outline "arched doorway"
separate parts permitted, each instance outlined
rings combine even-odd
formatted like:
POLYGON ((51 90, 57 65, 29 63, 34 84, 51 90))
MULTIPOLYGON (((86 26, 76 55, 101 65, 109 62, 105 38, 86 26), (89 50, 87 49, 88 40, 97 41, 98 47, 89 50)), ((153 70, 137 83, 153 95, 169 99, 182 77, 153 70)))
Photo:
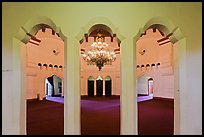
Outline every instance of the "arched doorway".
POLYGON ((173 49, 173 46, 170 41, 161 30, 153 27, 146 30, 146 32, 137 42, 137 64, 142 67, 137 70, 137 75, 144 73, 150 75, 154 78, 155 82, 155 90, 153 99, 148 96, 150 96, 149 92, 152 92, 153 83, 153 79, 145 75, 138 79, 138 92, 146 96, 151 103, 159 102, 158 104, 167 104, 172 107, 160 107, 159 105, 155 105, 150 109, 146 109, 147 113, 144 114, 143 110, 146 106, 138 102, 138 113, 139 125, 138 123, 139 131, 139 135, 150 134, 158 134, 150 129, 154 129, 151 120, 153 119, 159 121, 153 125, 160 129, 159 133, 163 133, 173 135, 173 116, 174 84, 174 80, 173 67, 171 63, 173 59, 172 53, 173 49), (165 113, 165 109, 168 109, 168 119, 160 119, 162 116, 159 114, 165 113), (144 122, 147 118, 150 123, 147 125, 147 129, 143 129, 144 122), (166 125, 164 121, 168 121, 166 125), (152 112, 151 109, 155 111, 156 112, 152 112), (162 98, 164 102, 161 102, 162 98), (173 101, 169 101, 170 98, 173 101), (159 126, 163 124, 165 126, 159 126), (151 113, 151 115, 147 115, 151 113), (156 113, 159 112, 161 113, 156 113))
MULTIPOLYGON (((26 102, 25 100, 29 98, 30 99, 38 97, 39 97, 42 101, 45 96, 45 85, 44 87, 45 78, 43 77, 35 79, 34 77, 38 77, 40 75, 36 75, 32 70, 31 72, 27 74, 28 70, 31 69, 39 69, 39 71, 49 70, 48 65, 44 65, 47 63, 45 62, 34 62, 36 63, 31 62, 27 62, 28 58, 27 53, 28 44, 31 45, 37 49, 41 43, 43 41, 37 37, 36 36, 39 31, 45 28, 48 28, 52 30, 52 34, 50 35, 56 35, 61 39, 64 41, 67 38, 61 33, 61 29, 56 26, 53 21, 48 18, 43 16, 38 16, 40 17, 36 17, 32 18, 19 28, 18 32, 15 37, 13 47, 15 47, 19 52, 23 53, 17 63, 18 63, 20 67, 21 72, 20 70, 21 75, 19 75, 19 82, 23 84, 20 85, 21 96, 20 101, 22 103, 19 110, 21 118, 20 123, 20 129, 22 134, 28 134, 27 119, 27 107, 26 102), (28 97, 28 89, 31 89, 32 86, 35 87, 33 94, 29 94, 30 96, 28 97), (33 81, 28 85, 27 80, 33 81), (40 84, 40 86, 34 86, 34 84, 40 84)), ((39 53, 35 50, 30 51, 37 57, 39 58, 39 53)), ((30 59, 34 59, 35 60, 37 58, 32 58, 30 55, 30 59)), ((42 57, 41 57, 40 56, 41 60, 46 59, 42 57)), ((64 66, 60 68, 64 68, 64 66)), ((65 44, 64 42, 63 45, 65 44)), ((51 53, 53 52, 48 52, 51 53)), ((66 51, 65 54, 66 56, 66 51)))
POLYGON ((99 96, 103 96, 103 80, 101 76, 98 76, 96 80, 96 95, 99 96))
MULTIPOLYGON (((59 98, 63 96, 62 80, 64 77, 64 42, 62 39, 50 26, 42 24, 38 24, 39 29, 34 36, 31 36, 31 38, 26 45, 27 53, 27 85, 28 89, 27 90, 27 122, 26 120, 27 128, 27 135, 42 134, 50 134, 55 133, 60 135, 63 134, 64 127, 63 126, 63 120, 64 116, 62 103, 63 98, 59 98), (38 117, 32 113, 38 113, 44 120, 48 119, 46 113, 53 113, 49 118, 49 122, 47 124, 42 122, 38 117), (53 109, 47 108, 45 107, 49 105, 53 107, 55 106, 54 104, 58 105, 61 107, 53 112, 53 109), (29 99, 35 99, 37 95, 37 101, 30 103, 29 99), (56 129, 55 124, 59 124, 58 125, 59 130, 54 130, 56 129), (57 122, 55 121, 56 117, 58 120, 57 122), (40 126, 32 126, 34 125, 42 125, 40 126), (59 114, 55 116, 54 113, 59 114), (47 109, 42 109, 44 107, 47 109), (48 128, 50 130, 45 130, 48 128)), ((30 35, 32 34, 27 34, 30 35)))
POLYGON ((46 96, 51 97, 62 97, 62 79, 55 75, 53 75, 51 76, 46 78, 45 81, 45 90, 46 96))
POLYGON ((152 88, 152 82, 151 84, 152 81, 151 80, 152 78, 146 74, 142 74, 144 75, 138 77, 137 80, 137 96, 149 96, 149 89, 152 88))
POLYGON ((112 94, 112 81, 110 76, 107 76, 105 79, 105 96, 111 96, 112 94))
MULTIPOLYGON (((81 57, 80 61, 81 71, 81 95, 93 95, 92 89, 94 89, 94 93, 95 97, 81 98, 81 131, 82 135, 101 134, 112 134, 109 132, 115 132, 120 133, 120 124, 119 113, 113 115, 115 122, 112 122, 106 119, 112 116, 107 112, 110 110, 114 111, 118 111, 118 107, 111 109, 109 108, 113 106, 111 102, 112 99, 116 99, 115 97, 105 97, 103 96, 120 95, 120 54, 120 41, 117 34, 113 33, 111 28, 110 28, 104 23, 98 24, 94 21, 94 25, 90 27, 86 26, 87 30, 83 35, 82 39, 80 39, 80 49, 81 57), (95 42, 99 42, 98 49, 103 51, 101 56, 91 56, 91 53, 97 53, 99 50, 94 51, 92 47, 97 43, 95 42), (108 57, 111 50, 116 56, 115 62, 110 61, 112 57, 109 57, 110 60, 107 62, 103 62, 106 61, 103 57, 108 57), (88 112, 86 109, 85 103, 87 100, 91 100, 89 104, 90 106, 88 112), (96 106, 102 117, 98 114, 99 115, 95 115, 95 106, 96 106), (103 125, 111 125, 107 127, 106 132, 104 132, 103 125), (93 123, 98 124, 97 129, 87 128, 90 127, 96 127, 93 123), (95 120, 90 122, 87 119, 90 117, 95 120), (96 60, 91 57, 100 57, 96 60), (104 44, 99 43, 102 42, 97 40, 103 40, 104 44), (95 79, 91 80, 90 76, 93 76, 95 79), (112 125, 114 129, 116 127, 117 131, 111 128, 112 125), (107 56, 102 56, 105 52, 107 56), (86 90, 84 93, 84 89, 88 89, 88 93, 86 90), (104 110, 106 114, 104 116, 103 112, 104 110), (115 81, 113 86, 112 81, 115 81), (107 124, 109 121, 112 124, 107 124), (105 49, 104 46, 105 42, 106 44, 105 49), (91 88, 91 94, 89 93, 91 88), (104 121, 108 122, 105 124, 104 121), (103 122, 104 124, 99 124, 103 122), (101 105, 96 104, 100 103, 101 105), (110 105, 110 107, 107 106, 110 105), (110 131, 107 130, 110 129, 110 131)), ((120 101, 118 97, 117 99, 118 103, 120 101)))
POLYGON ((91 76, 90 75, 87 81, 88 85, 87 84, 88 88, 88 96, 94 96, 94 78, 91 76))
MULTIPOLYGON (((139 31, 138 35, 136 35, 135 39, 136 43, 137 43, 140 37, 145 37, 145 36, 150 30, 154 33, 159 31, 161 37, 159 39, 158 35, 153 35, 152 39, 157 37, 157 39, 153 43, 157 45, 160 49, 165 48, 169 48, 167 53, 161 50, 156 53, 160 53, 159 54, 154 54, 150 55, 153 57, 157 57, 161 54, 165 55, 161 58, 162 62, 156 62, 156 60, 149 65, 149 61, 147 65, 139 65, 138 62, 138 56, 136 61, 137 67, 137 76, 140 70, 141 71, 146 71, 150 69, 152 70, 163 69, 161 72, 163 76, 163 80, 162 78, 154 77, 154 96, 164 96, 163 92, 160 90, 166 88, 165 90, 168 90, 169 86, 168 84, 163 83, 165 82, 169 82, 170 84, 174 83, 174 86, 171 86, 171 94, 166 95, 164 95, 173 98, 174 102, 173 107, 173 124, 171 120, 171 124, 172 128, 170 134, 175 134, 179 133, 179 129, 180 123, 178 119, 179 119, 180 111, 179 113, 180 105, 180 93, 176 92, 180 89, 184 89, 183 82, 178 78, 185 78, 185 77, 184 73, 180 74, 179 75, 180 70, 179 67, 183 67, 182 64, 180 65, 179 55, 177 55, 183 53, 184 52, 179 49, 177 44, 182 47, 186 47, 185 42, 185 40, 179 28, 174 26, 171 22, 171 21, 166 18, 162 17, 154 17, 146 23, 144 27, 139 31), (174 75, 169 79, 169 75, 173 75, 172 74, 174 75), (174 62, 174 65, 170 64, 174 62), (165 45, 170 45, 172 46, 167 46, 165 45), (169 55, 168 57, 166 56, 169 55)), ((142 48, 138 48, 136 45, 136 50, 140 55, 144 57, 148 54, 149 54, 148 49, 142 48)), ((184 57, 185 59, 185 55, 184 53, 184 57)), ((154 73, 157 75, 159 74, 154 73)))
POLYGON ((153 95, 154 87, 154 82, 153 78, 149 78, 148 81, 148 95, 153 95))

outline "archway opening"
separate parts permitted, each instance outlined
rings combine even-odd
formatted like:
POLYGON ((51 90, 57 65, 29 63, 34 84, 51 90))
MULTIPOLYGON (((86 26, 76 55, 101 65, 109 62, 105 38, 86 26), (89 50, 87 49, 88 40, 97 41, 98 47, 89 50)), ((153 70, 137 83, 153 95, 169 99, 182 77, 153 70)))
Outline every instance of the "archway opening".
POLYGON ((138 135, 145 135, 150 134, 154 135, 159 134, 173 135, 174 129, 174 89, 175 81, 174 83, 175 75, 173 71, 174 67, 173 62, 175 58, 173 53, 174 49, 173 45, 170 40, 171 33, 167 35, 160 29, 161 25, 157 26, 158 25, 151 25, 145 32, 140 35, 140 37, 136 43, 136 58, 137 66, 136 64, 137 71, 136 69, 137 85, 137 94, 146 96, 146 98, 142 97, 142 99, 138 96, 138 135), (149 105, 153 108, 146 109, 148 111, 145 113, 143 112, 145 108, 148 108, 149 105), (167 113, 165 117, 162 116, 161 113, 167 113), (153 121, 157 121, 156 124, 152 125, 153 121), (154 102, 158 102, 158 105, 152 105, 156 103, 154 102), (149 124, 145 123, 146 120, 148 120, 149 124), (160 129, 157 134, 156 129, 160 129), (146 124, 146 128, 142 128, 146 124), (163 106, 159 105, 163 104, 163 106), (160 118, 163 117, 163 119, 160 118))
POLYGON ((88 81, 88 96, 94 96, 94 78, 91 76, 89 76, 88 81))
POLYGON ((112 83, 110 75, 109 77, 108 75, 105 79, 105 96, 111 96, 112 94, 112 83))
POLYGON ((89 28, 88 28, 87 32, 83 34, 83 38, 79 40, 80 46, 80 52, 81 56, 80 60, 81 78, 81 122, 81 135, 87 135, 120 134, 120 119, 119 114, 120 112, 118 107, 114 107, 113 102, 118 104, 114 106, 120 105, 120 45, 120 41, 110 28, 104 24, 96 24, 89 28), (107 51, 113 51, 115 55, 116 59, 113 61, 109 61, 105 62, 110 58, 105 58, 110 55, 107 51), (98 50, 94 51, 92 47, 97 42, 98 42, 98 50), (113 119, 112 115, 113 111, 118 112, 113 119), (101 45, 100 41, 96 40, 102 39, 104 43, 101 45), (103 127, 104 123, 110 126, 103 127), (97 115, 93 115, 97 113, 99 110, 101 112, 97 115), (90 53, 100 53, 96 55, 90 53), (99 57, 94 59, 90 57, 99 57), (108 53, 103 56, 103 53, 108 53), (107 119, 112 119, 112 122, 107 119), (93 126, 95 128, 89 128, 93 126), (105 44, 105 48, 103 47, 105 44), (105 51, 102 49, 106 49, 105 51), (105 115, 109 115, 105 117, 105 115), (91 119, 95 119, 94 121, 91 119))
POLYGON ((148 95, 152 95, 153 97, 154 87, 154 82, 153 78, 149 78, 148 81, 148 95))
POLYGON ((28 33, 26 34, 31 37, 26 45, 26 50, 27 54, 26 59, 27 89, 27 98, 26 96, 27 104, 27 108, 26 113, 27 117, 26 125, 27 133, 28 135, 43 134, 47 135, 52 134, 64 135, 64 109, 63 105, 64 99, 63 100, 64 92, 63 80, 64 78, 64 42, 60 36, 50 26, 43 24, 38 24, 32 28, 37 28, 35 35, 28 33), (56 107, 60 107, 55 111, 52 109, 56 107), (44 122, 49 118, 49 123, 44 122), (49 116, 47 113, 54 114, 49 116), (55 125, 59 125, 56 129, 55 125), (36 112, 39 115, 35 115, 36 112), (57 117, 58 121, 55 121, 57 117), (34 126, 39 125, 41 126, 34 126))
POLYGON ((51 76, 46 78, 45 81, 45 91, 46 97, 60 97, 64 96, 62 94, 62 87, 63 89, 62 84, 62 79, 55 75, 53 75, 51 76))
POLYGON ((99 96, 103 96, 103 80, 101 76, 98 76, 96 80, 96 95, 99 96))

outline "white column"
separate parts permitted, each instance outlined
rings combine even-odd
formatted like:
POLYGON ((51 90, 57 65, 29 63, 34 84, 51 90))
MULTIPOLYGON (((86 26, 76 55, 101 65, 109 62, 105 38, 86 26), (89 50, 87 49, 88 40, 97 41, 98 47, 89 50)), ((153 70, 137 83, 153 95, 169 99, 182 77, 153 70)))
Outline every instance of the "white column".
POLYGON ((26 100, 27 92, 27 74, 26 76, 27 72, 26 70, 27 62, 27 55, 26 57, 27 52, 26 45, 23 44, 25 43, 23 43, 19 41, 19 43, 21 43, 21 48, 20 46, 21 50, 21 89, 20 93, 21 91, 20 108, 20 134, 23 135, 27 134, 26 127, 26 120, 27 110, 26 112, 27 108, 27 98, 26 100))
POLYGON ((64 41, 65 45, 65 65, 64 72, 65 70, 64 89, 64 134, 67 135, 79 135, 81 134, 80 119, 80 68, 79 43, 74 36, 69 35, 69 39, 64 41))
POLYGON ((64 79, 62 79, 62 96, 64 96, 64 79))
POLYGON ((136 69, 135 62, 136 58, 135 51, 135 46, 136 46, 132 38, 122 41, 121 46, 121 90, 120 103, 121 125, 120 134, 123 135, 136 135, 137 133, 137 107, 136 102, 137 104, 136 91, 135 73, 136 69))
MULTIPOLYGON (((14 38, 13 39, 10 44, 12 45, 12 58, 13 63, 11 69, 4 68, 3 72, 2 87, 3 96, 2 101, 2 134, 5 135, 25 135, 26 133, 26 66, 26 50, 24 45, 18 40, 14 38)), ((12 62, 6 62, 8 63, 12 63, 12 62)))
POLYGON ((96 88, 97 84, 97 80, 95 78, 94 83, 94 95, 96 96, 97 95, 96 91, 98 90, 96 88))
POLYGON ((187 91, 187 81, 186 74, 187 76, 186 67, 187 69, 186 62, 186 42, 185 38, 181 40, 180 40, 176 43, 178 47, 177 48, 177 57, 179 57, 176 63, 179 63, 174 66, 178 68, 175 68, 176 72, 175 81, 175 86, 174 97, 175 95, 174 102, 174 134, 185 135, 185 134, 190 131, 185 131, 187 125, 192 125, 189 123, 193 123, 194 122, 190 122, 186 119, 189 119, 186 112, 188 112, 186 107, 188 107, 186 100, 188 100, 186 97, 189 95, 186 95, 187 91))
POLYGON ((105 96, 105 80, 103 78, 103 96, 105 96))
POLYGON ((174 66, 173 64, 174 68, 174 135, 179 135, 180 133, 180 99, 179 84, 179 59, 178 61, 179 57, 179 45, 175 44, 174 45, 174 52, 173 50, 174 54, 174 66))

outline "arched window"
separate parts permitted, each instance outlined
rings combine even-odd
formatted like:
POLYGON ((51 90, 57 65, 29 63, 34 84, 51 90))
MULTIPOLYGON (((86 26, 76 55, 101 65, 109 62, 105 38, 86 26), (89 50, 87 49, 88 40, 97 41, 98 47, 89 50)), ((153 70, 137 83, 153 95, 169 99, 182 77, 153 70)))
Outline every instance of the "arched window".
POLYGON ((94 96, 94 78, 91 76, 89 76, 87 80, 88 94, 88 96, 94 96))
POLYGON ((98 76, 96 82, 96 90, 97 96, 103 96, 103 80, 101 76, 98 76))
POLYGON ((112 94, 112 81, 110 76, 107 76, 105 79, 105 96, 111 96, 112 94))
POLYGON ((151 67, 155 66, 155 64, 151 64, 151 67))
POLYGON ((41 67, 43 65, 41 63, 37 63, 39 64, 37 65, 41 67))
POLYGON ((43 64, 43 65, 47 70, 47 64, 43 64))
POLYGON ((42 69, 42 64, 40 63, 38 63, 39 68, 42 69))
POLYGON ((64 69, 63 68, 62 65, 59 66, 60 70, 64 69))
POLYGON ((150 65, 148 64, 146 64, 146 67, 150 67, 150 65))

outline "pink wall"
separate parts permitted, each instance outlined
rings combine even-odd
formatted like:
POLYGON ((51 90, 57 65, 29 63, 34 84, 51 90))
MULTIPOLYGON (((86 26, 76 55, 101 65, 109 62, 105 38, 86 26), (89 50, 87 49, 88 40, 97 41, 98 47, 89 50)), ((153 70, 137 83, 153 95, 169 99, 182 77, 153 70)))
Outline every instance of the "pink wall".
MULTIPOLYGON (((146 35, 144 35, 137 41, 136 45, 138 46, 136 48, 137 64, 135 64, 141 66, 137 69, 136 76, 138 81, 140 81, 139 79, 146 75, 153 78, 154 82, 154 96, 160 97, 173 98, 174 96, 174 82, 173 65, 172 60, 173 62, 173 46, 170 42, 160 46, 157 40, 161 39, 163 37, 158 30, 154 33, 152 29, 150 29, 146 31, 146 35), (143 55, 142 51, 144 50, 146 51, 143 55), (149 66, 145 67, 148 63, 150 66, 148 67, 149 66), (155 64, 155 66, 151 66, 152 64, 155 64), (158 66, 157 63, 161 63, 158 66), (144 65, 144 67, 140 67, 143 65, 144 65)), ((139 84, 137 85, 140 86, 136 89, 140 89, 142 92, 142 88, 145 87, 146 88, 148 86, 139 87, 143 85, 139 84)), ((141 91, 137 91, 138 94, 141 94, 141 91)), ((146 85, 148 85, 148 81, 146 81, 146 85)))
MULTIPOLYGON (((61 38, 56 35, 52 35, 52 30, 47 28, 45 32, 39 31, 35 36, 41 40, 39 46, 29 43, 25 46, 27 46, 27 98, 29 99, 37 97, 37 93, 41 95, 41 98, 45 97, 45 79, 50 76, 56 75, 62 79, 62 86, 63 88, 64 70, 63 71, 64 63, 64 43, 61 38), (49 65, 47 68, 43 66, 39 68, 38 63, 49 65), (53 65, 58 65, 57 70, 53 65), (52 63, 53 67, 48 67, 52 63), (55 49, 56 53, 52 53, 55 49), (58 67, 61 65, 62 69, 58 67)), ((137 41, 136 46, 137 63, 140 67, 136 69, 136 76, 138 80, 145 75, 154 79, 154 96, 172 98, 174 97, 174 79, 172 62, 173 58, 173 47, 171 42, 167 43, 163 45, 159 46, 157 40, 161 39, 162 37, 158 30, 154 32, 150 29, 146 31, 146 35, 144 35, 137 41), (148 63, 150 66, 145 67, 148 63), (160 63, 159 67, 156 63, 160 63), (155 67, 150 65, 155 64, 155 67), (145 50, 143 55, 143 50, 145 50), (140 66, 144 65, 144 67, 140 66)), ((105 65, 100 72, 95 65, 87 65, 87 62, 84 61, 82 56, 80 61, 81 65, 81 95, 87 95, 88 93, 87 81, 90 76, 94 77, 95 81, 95 95, 96 93, 96 78, 100 75, 103 79, 104 83, 103 90, 105 90, 105 78, 110 75, 112 82, 112 95, 120 95, 121 88, 120 85, 120 54, 117 54, 116 60, 110 65, 105 65)), ((93 37, 89 37, 88 42, 84 41, 80 46, 80 49, 89 49, 91 44, 94 40, 93 37)), ((136 92, 141 95, 145 90, 148 91, 148 80, 146 83, 137 85, 139 90, 136 92)), ((110 38, 106 38, 106 41, 109 45, 110 49, 115 49, 119 48, 116 40, 115 39, 111 42, 110 38)))
POLYGON ((41 41, 39 45, 35 45, 31 43, 27 43, 26 45, 27 49, 27 99, 37 98, 37 94, 41 94, 40 95, 41 100, 45 95, 45 79, 50 76, 55 75, 56 75, 62 79, 62 85, 63 87, 64 71, 63 69, 64 65, 64 42, 55 34, 53 35, 51 29, 47 28, 44 33, 40 29, 36 35, 36 38, 40 39, 41 41), (42 67, 38 66, 38 62, 42 64, 42 67), (43 64, 47 64, 47 68, 43 65, 43 64), (57 51, 55 52, 57 53, 53 53, 53 50, 57 51), (49 67, 50 63, 53 67, 49 67), (54 65, 58 65, 55 68, 54 65), (59 66, 63 66, 60 69, 59 66))
MULTIPOLYGON (((103 90, 105 90, 105 78, 108 76, 110 76, 112 81, 112 95, 120 95, 120 54, 117 54, 116 60, 111 64, 113 65, 104 65, 100 72, 96 66, 97 65, 87 65, 87 61, 86 63, 82 57, 81 58, 81 95, 87 95, 88 93, 87 81, 89 77, 89 76, 93 76, 95 81, 94 84, 95 82, 94 89, 96 94, 96 80, 98 76, 101 76, 103 79, 103 90)), ((84 41, 80 46, 81 49, 89 50, 90 46, 94 40, 93 37, 89 37, 87 42, 84 41)), ((107 44, 109 44, 109 49, 117 49, 119 48, 117 42, 114 37, 113 43, 112 41, 111 43, 111 39, 106 37, 105 41, 106 41, 107 44)))

